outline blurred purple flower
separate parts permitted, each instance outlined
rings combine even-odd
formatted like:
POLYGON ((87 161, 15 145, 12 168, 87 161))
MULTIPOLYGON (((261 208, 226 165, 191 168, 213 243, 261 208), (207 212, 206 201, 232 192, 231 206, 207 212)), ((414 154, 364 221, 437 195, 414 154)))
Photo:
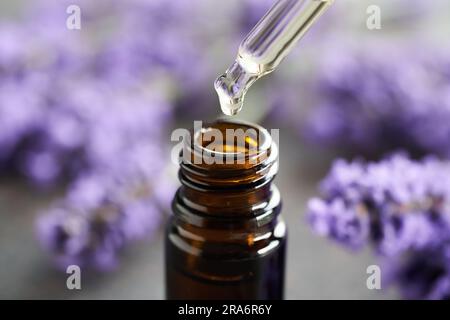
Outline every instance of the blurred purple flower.
POLYGON ((378 162, 350 161, 338 160, 334 163, 330 172, 321 184, 322 198, 314 198, 309 201, 307 218, 313 230, 318 234, 329 238, 351 249, 359 249, 368 244, 372 246, 376 252, 392 264, 402 255, 407 255, 410 259, 400 267, 391 281, 399 284, 405 290, 404 297, 432 298, 450 294, 448 283, 449 275, 448 271, 450 254, 438 261, 437 257, 442 257, 450 245, 450 162, 430 157, 420 161, 410 159, 402 154, 397 154, 378 162), (418 263, 438 263, 439 267, 447 268, 443 271, 443 278, 435 283, 427 280, 428 267, 422 270, 414 265, 418 263), (423 252, 433 252, 434 255, 424 255, 423 252), (418 286, 421 288, 408 289, 413 286, 418 286), (431 285, 436 287, 431 290, 431 285))
POLYGON ((133 190, 129 176, 125 181, 116 181, 110 177, 88 176, 80 179, 69 191, 68 195, 38 220, 37 229, 39 239, 44 247, 52 256, 58 266, 64 270, 68 265, 76 264, 82 267, 95 268, 99 270, 109 270, 117 266, 119 253, 124 246, 131 241, 151 236, 161 221, 160 207, 156 206, 155 198, 149 185, 142 181, 134 181, 135 185, 133 190))
MULTIPOLYGON (((132 241, 150 236, 161 220, 161 212, 168 209, 159 189, 160 181, 164 181, 168 178, 165 173, 167 151, 162 145, 162 135, 170 106, 151 95, 137 92, 123 92, 118 88, 115 92, 103 91, 92 83, 93 91, 87 90, 86 100, 82 99, 77 101, 78 110, 87 110, 76 118, 83 119, 81 131, 84 136, 80 150, 82 155, 75 158, 76 162, 83 158, 83 169, 69 189, 68 193, 48 214, 41 217, 38 222, 39 237, 46 250, 54 255, 57 263, 63 267, 73 263, 102 270, 114 267, 117 262, 119 252, 124 246, 132 241), (66 231, 66 224, 75 221, 84 227, 77 232, 66 231), (72 242, 78 245, 77 250, 73 251, 72 242), (95 100, 95 109, 89 106, 95 100), (108 100, 114 95, 114 101, 108 100)), ((58 136, 65 137, 56 130, 45 131, 46 141, 55 141, 58 136), (57 131, 57 136, 52 136, 57 131)), ((164 196, 173 195, 173 190, 170 186, 162 190, 164 196)), ((37 166, 42 171, 44 167, 37 166)))
POLYGON ((426 250, 409 253, 399 259, 391 259, 385 262, 385 266, 388 272, 387 280, 387 284, 393 283, 397 284, 403 297, 407 299, 450 300, 450 269, 449 256, 444 253, 448 250, 449 243, 447 243, 438 249, 432 250, 426 250))
MULTIPOLYGON (((117 266, 119 256, 122 249, 128 244, 135 240, 150 238, 162 220, 162 211, 168 210, 167 196, 172 196, 174 192, 174 185, 166 181, 168 177, 165 171, 166 164, 161 155, 163 149, 149 137, 142 136, 140 144, 133 141, 133 145, 127 148, 125 154, 114 154, 115 150, 107 150, 104 155, 101 150, 100 157, 96 160, 105 165, 94 170, 88 170, 71 185, 65 197, 57 202, 50 210, 39 217, 37 224, 37 233, 42 245, 52 256, 57 265, 63 269, 72 264, 99 270, 110 270, 117 266), (115 156, 120 162, 112 161, 108 163, 105 158, 109 156, 115 156)), ((122 134, 126 134, 128 130, 122 130, 122 134)))
POLYGON ((400 148, 423 155, 430 153, 449 157, 450 119, 450 62, 448 51, 427 46, 391 45, 375 43, 371 45, 365 45, 363 49, 350 47, 345 49, 333 48, 332 54, 324 56, 318 76, 317 85, 317 101, 307 117, 305 133, 309 140, 321 144, 345 147, 372 155, 400 148))
POLYGON ((241 12, 242 16, 241 21, 242 19, 242 28, 245 36, 258 22, 266 13, 278 0, 247 0, 242 6, 241 12))
POLYGON ((321 235, 326 236, 352 248, 359 248, 369 242, 373 245, 378 253, 389 257, 411 249, 417 250, 433 247, 450 238, 450 188, 448 184, 450 177, 450 163, 432 158, 428 158, 422 161, 414 161, 401 154, 397 154, 377 163, 366 163, 362 161, 347 162, 343 160, 336 161, 327 177, 323 180, 321 186, 322 198, 315 198, 310 201, 308 207, 308 219, 313 229, 321 235))

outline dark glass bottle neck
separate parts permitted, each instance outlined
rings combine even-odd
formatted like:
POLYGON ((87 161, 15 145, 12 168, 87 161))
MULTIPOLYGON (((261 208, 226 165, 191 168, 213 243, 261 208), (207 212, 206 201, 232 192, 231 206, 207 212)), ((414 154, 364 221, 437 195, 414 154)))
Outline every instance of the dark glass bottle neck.
POLYGON ((210 216, 227 219, 239 217, 253 219, 257 223, 262 223, 264 215, 270 215, 272 209, 279 205, 279 194, 272 182, 278 170, 278 151, 277 147, 266 130, 260 127, 242 122, 216 122, 207 128, 213 128, 225 133, 226 129, 242 129, 249 133, 249 138, 254 142, 253 150, 231 146, 224 147, 224 152, 210 151, 198 142, 199 135, 194 133, 182 152, 190 155, 182 158, 183 160, 180 165, 179 178, 182 184, 177 194, 177 204, 181 210, 194 212, 205 217, 210 216), (250 136, 255 133, 256 131, 256 136, 250 136), (210 161, 214 157, 215 161, 210 161))
POLYGON ((274 238, 284 237, 285 227, 280 216, 281 204, 279 191, 272 182, 278 170, 278 149, 267 131, 260 127, 240 122, 217 122, 202 130, 202 134, 213 128, 223 132, 228 128, 239 129, 256 129, 257 137, 250 132, 247 142, 255 147, 227 145, 222 148, 224 152, 208 150, 212 146, 197 139, 201 136, 194 133, 184 149, 179 174, 181 185, 173 201, 173 211, 172 230, 169 237, 174 244, 195 256, 215 256, 220 253, 221 257, 228 257, 235 259, 243 254, 246 258, 264 255, 280 242, 274 238), (222 157, 226 160, 242 157, 239 162, 227 161, 210 162, 211 157, 222 157), (202 153, 199 161, 199 153, 202 153))

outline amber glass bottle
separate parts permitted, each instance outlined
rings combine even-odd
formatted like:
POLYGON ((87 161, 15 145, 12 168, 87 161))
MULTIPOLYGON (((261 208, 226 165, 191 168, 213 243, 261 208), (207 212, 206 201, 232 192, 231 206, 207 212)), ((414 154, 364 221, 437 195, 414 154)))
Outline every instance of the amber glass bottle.
POLYGON ((268 132, 261 127, 249 123, 220 121, 202 128, 199 132, 193 132, 185 145, 179 173, 181 184, 173 200, 173 214, 167 228, 165 244, 166 292, 167 299, 282 299, 285 263, 286 235, 286 227, 280 215, 281 204, 279 190, 271 183, 278 169, 278 149, 268 132), (226 136, 227 129, 244 131, 245 138, 243 144, 239 144, 237 139, 220 141, 203 139, 213 130, 226 136))

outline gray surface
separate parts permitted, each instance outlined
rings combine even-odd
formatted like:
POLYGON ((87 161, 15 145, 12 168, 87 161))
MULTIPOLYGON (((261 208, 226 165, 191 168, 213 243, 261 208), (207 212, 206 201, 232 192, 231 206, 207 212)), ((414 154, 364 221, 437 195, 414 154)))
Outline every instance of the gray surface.
MULTIPOLYGON (((137 244, 125 252, 119 270, 106 274, 82 274, 82 291, 70 291, 65 287, 66 281, 65 274, 53 270, 35 240, 33 229, 33 222, 37 211, 45 207, 55 195, 37 193, 24 185, 0 180, 0 298, 33 298, 44 299, 53 298, 76 299, 80 298, 93 299, 162 299, 164 295, 163 286, 163 260, 162 231, 155 237, 154 241, 137 244)), ((369 252, 354 255, 335 245, 312 234, 305 223, 303 214, 307 199, 315 193, 315 183, 326 171, 329 158, 312 150, 302 151, 293 140, 282 131, 280 141, 280 173, 276 180, 282 194, 284 202, 283 212, 289 228, 288 259, 287 268, 286 299, 374 299, 395 297, 394 293, 384 294, 366 289, 366 267, 375 261, 369 252)))

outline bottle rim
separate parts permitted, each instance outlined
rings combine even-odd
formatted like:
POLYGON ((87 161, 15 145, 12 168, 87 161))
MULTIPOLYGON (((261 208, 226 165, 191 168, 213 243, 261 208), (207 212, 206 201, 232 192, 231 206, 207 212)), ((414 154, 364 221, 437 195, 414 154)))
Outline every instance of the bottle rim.
POLYGON ((184 160, 189 159, 192 163, 187 163, 204 169, 211 168, 218 170, 223 170, 232 169, 236 170, 243 169, 248 169, 261 164, 270 157, 275 150, 273 140, 269 132, 262 126, 245 121, 239 120, 228 120, 220 119, 214 122, 206 124, 199 130, 190 132, 190 139, 184 139, 188 142, 184 151, 192 157, 185 157, 184 160), (222 137, 225 136, 225 140, 221 140, 222 148, 210 148, 216 141, 207 140, 207 144, 203 138, 206 136, 215 132, 220 131, 222 137), (252 146, 239 148, 235 143, 236 132, 232 133, 227 130, 238 131, 244 134, 245 143, 252 146), (233 141, 230 145, 230 134, 232 134, 233 141))

